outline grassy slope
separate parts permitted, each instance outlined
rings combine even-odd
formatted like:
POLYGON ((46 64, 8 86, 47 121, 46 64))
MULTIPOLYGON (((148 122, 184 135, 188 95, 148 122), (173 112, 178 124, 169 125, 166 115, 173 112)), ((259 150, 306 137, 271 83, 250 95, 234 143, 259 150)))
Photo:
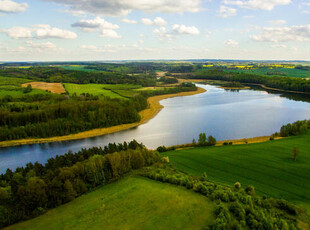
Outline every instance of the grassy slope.
POLYGON ((169 158, 171 163, 178 169, 185 172, 196 175, 200 175, 205 171, 208 175, 209 179, 225 184, 232 185, 238 180, 244 186, 249 185, 253 185, 258 193, 264 194, 278 198, 283 198, 296 203, 310 203, 310 133, 307 134, 280 140, 254 144, 230 146, 210 147, 202 147, 169 152, 165 153, 169 158), (300 149, 300 153, 296 162, 291 159, 292 150, 295 145, 300 149))
POLYGON ((204 197, 198 194, 176 186, 153 181, 146 178, 138 177, 127 177, 117 182, 102 187, 88 194, 82 196, 71 202, 52 210, 45 214, 37 218, 14 225, 7 229, 46 229, 44 230, 53 229, 201 229, 213 220, 213 204, 204 197))

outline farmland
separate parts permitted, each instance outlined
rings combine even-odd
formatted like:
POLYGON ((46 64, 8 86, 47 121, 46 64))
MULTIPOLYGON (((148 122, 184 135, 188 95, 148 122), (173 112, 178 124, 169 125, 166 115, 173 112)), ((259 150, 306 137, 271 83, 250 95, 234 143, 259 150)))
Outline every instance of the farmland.
MULTIPOLYGON (((69 95, 77 94, 78 95, 85 93, 86 94, 91 94, 95 96, 105 96, 113 98, 123 98, 123 97, 111 90, 123 90, 127 88, 129 89, 132 88, 132 84, 127 87, 126 85, 116 85, 96 84, 82 84, 84 85, 79 84, 65 83, 64 85, 66 90, 68 91, 69 95)), ((135 86, 138 87, 140 86, 135 86)))
MULTIPOLYGON (((20 85, 24 83, 30 82, 30 80, 21 78, 8 77, 4 77, 0 76, 0 98, 4 97, 5 96, 12 96, 13 98, 22 97, 20 96, 26 95, 23 90, 23 87, 20 85)), ((28 93, 27 94, 27 95, 42 94, 46 94, 47 92, 43 90, 37 89, 32 89, 32 91, 28 93)))
POLYGON ((238 180, 243 186, 253 185, 259 194, 279 198, 283 198, 296 203, 309 203, 310 199, 310 152, 309 154, 310 145, 309 141, 310 133, 281 140, 270 141, 262 143, 214 147, 200 147, 169 152, 164 155, 169 156, 170 161, 176 168, 189 174, 200 175, 206 171, 209 179, 223 184, 232 185, 238 180), (296 161, 291 160, 292 150, 296 145, 300 150, 300 155, 296 161))
POLYGON ((140 229, 142 225, 146 229, 158 229, 159 225, 163 229, 201 229, 212 221, 214 205, 206 198, 183 188, 157 182, 141 177, 131 176, 109 185, 98 188, 94 191, 80 197, 71 202, 52 210, 37 218, 14 225, 6 229, 87 229, 140 229))

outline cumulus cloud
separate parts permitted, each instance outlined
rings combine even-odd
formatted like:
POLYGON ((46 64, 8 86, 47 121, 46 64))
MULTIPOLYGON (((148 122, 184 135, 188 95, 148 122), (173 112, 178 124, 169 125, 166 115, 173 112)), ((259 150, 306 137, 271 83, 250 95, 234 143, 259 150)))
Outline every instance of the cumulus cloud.
POLYGON ((113 24, 107 21, 100 17, 96 17, 96 18, 89 20, 87 20, 83 19, 73 24, 72 23, 72 27, 78 27, 82 29, 83 31, 88 32, 100 31, 100 35, 101 37, 116 38, 121 38, 121 37, 115 30, 115 29, 119 29, 119 26, 115 24, 113 24))
POLYGON ((173 25, 172 26, 172 32, 178 34, 192 35, 196 35, 200 34, 200 31, 194 26, 188 26, 176 24, 175 24, 173 25))
POLYGON ((233 47, 236 47, 240 44, 238 42, 230 39, 226 41, 225 44, 225 45, 233 47))
POLYGON ((159 36, 159 39, 162 40, 166 39, 171 41, 174 37, 182 35, 196 35, 200 34, 200 31, 194 26, 188 26, 176 24, 173 24, 169 30, 166 29, 166 27, 161 27, 153 30, 153 34, 154 33, 159 36))
POLYGON ((125 18, 121 20, 123 21, 122 22, 130 24, 136 24, 139 23, 135 20, 132 20, 125 18))
POLYGON ((17 3, 13 1, 9 0, 0 0, 0 13, 16 13, 23 12, 28 8, 28 4, 26 3, 17 3))
POLYGON ((10 37, 15 39, 24 38, 50 38, 69 39, 73 39, 77 38, 77 35, 73 32, 67 30, 63 30, 58 28, 52 27, 49 25, 34 25, 36 26, 28 27, 13 27, 9 29, 4 29, 0 30, 0 32, 5 33, 10 37))
POLYGON ((286 42, 293 41, 306 42, 310 42, 310 23, 309 25, 305 25, 286 27, 265 27, 262 32, 256 35, 251 36, 251 37, 254 41, 275 42, 286 42))
POLYGON ((153 0, 155 1, 138 0, 132 1, 134 0, 45 0, 64 4, 70 6, 72 10, 81 10, 90 13, 98 15, 106 15, 115 16, 126 15, 133 10, 140 10, 149 13, 157 12, 164 13, 173 13, 194 12, 198 12, 200 8, 201 0, 153 0))
POLYGON ((118 25, 108 22, 102 18, 100 17, 96 17, 96 18, 89 20, 87 20, 83 19, 73 24, 72 23, 72 27, 78 27, 84 29, 95 29, 100 28, 112 30, 110 29, 118 29, 119 27, 118 25))
POLYGON ((291 0, 224 0, 224 3, 228 5, 235 5, 244 8, 252 9, 267 10, 269 11, 274 9, 275 6, 282 5, 287 5, 291 3, 291 0))
POLYGON ((109 29, 103 29, 101 32, 100 36, 102 37, 109 38, 118 38, 116 39, 123 37, 119 35, 115 30, 109 29))
POLYGON ((229 7, 222 5, 218 11, 218 16, 223 17, 221 18, 226 18, 231 16, 235 16, 237 14, 237 10, 234 8, 229 7))
POLYGON ((267 22, 270 24, 273 25, 282 25, 286 24, 286 21, 284 20, 272 20, 267 22))
POLYGON ((148 18, 142 18, 141 20, 142 24, 146 25, 159 26, 166 26, 168 24, 164 19, 160 17, 157 17, 153 20, 152 20, 148 18))

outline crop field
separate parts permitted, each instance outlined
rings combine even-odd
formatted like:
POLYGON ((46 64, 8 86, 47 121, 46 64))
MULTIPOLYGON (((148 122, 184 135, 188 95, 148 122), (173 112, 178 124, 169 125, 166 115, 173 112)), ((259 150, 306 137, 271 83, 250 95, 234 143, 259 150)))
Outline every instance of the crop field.
MULTIPOLYGON (((14 97, 20 97, 24 95, 26 95, 25 94, 21 85, 21 84, 25 83, 30 82, 30 80, 21 78, 17 78, 5 77, 0 76, 0 98, 1 98, 8 95, 14 97)), ((43 94, 47 93, 46 91, 38 89, 33 89, 31 92, 27 93, 29 95, 40 94, 44 93, 43 94)))
POLYGON ((306 134, 289 138, 262 143, 213 147, 200 147, 168 152, 164 154, 169 156, 170 161, 176 168, 189 174, 200 175, 204 172, 206 172, 210 180, 218 182, 232 186, 237 181, 241 183, 243 187, 250 185, 254 186, 258 194, 270 196, 277 198, 283 198, 292 202, 310 204, 310 131, 306 134), (300 152, 295 162, 292 158, 292 151, 295 146, 299 148, 300 152))
POLYGON ((28 82, 23 84, 22 83, 22 87, 26 87, 30 84, 31 85, 33 89, 38 89, 50 91, 50 92, 59 94, 64 93, 66 93, 66 91, 61 83, 56 83, 38 82, 28 82))
MULTIPOLYGON (((77 84, 65 83, 64 85, 69 94, 71 95, 75 93, 78 95, 85 93, 87 93, 91 94, 95 96, 107 96, 113 98, 125 98, 110 90, 110 88, 116 88, 117 86, 118 85, 112 85, 114 86, 103 84, 77 84), (107 89, 105 88, 108 87, 109 89, 107 89)), ((121 88, 126 86, 120 85, 119 86, 121 88)))
POLYGON ((271 69, 267 67, 263 68, 249 69, 229 69, 226 71, 231 72, 248 73, 252 74, 267 75, 267 74, 270 76, 276 75, 292 77, 307 78, 309 78, 310 76, 310 71, 297 69, 291 68, 273 68, 271 69))
POLYGON ((34 230, 39 229, 140 229, 142 225, 144 229, 158 229, 158 225, 162 229, 202 229, 213 220, 213 205, 207 198, 184 188, 158 182, 146 178, 130 176, 124 178, 117 182, 99 188, 94 191, 80 197, 71 202, 49 211, 45 214, 37 218, 14 225, 6 229, 30 229, 34 230))

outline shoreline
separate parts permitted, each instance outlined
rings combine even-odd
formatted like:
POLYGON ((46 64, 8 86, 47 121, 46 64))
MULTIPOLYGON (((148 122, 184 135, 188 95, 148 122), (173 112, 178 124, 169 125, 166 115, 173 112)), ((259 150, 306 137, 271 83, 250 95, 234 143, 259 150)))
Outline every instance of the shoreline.
POLYGON ((182 92, 174 94, 160 95, 148 98, 147 100, 149 105, 147 109, 140 111, 139 114, 141 118, 139 122, 132 123, 103 128, 99 128, 95 129, 74 134, 70 134, 65 136, 60 136, 45 138, 31 139, 27 139, 4 141, 0 142, 0 148, 33 144, 48 143, 66 141, 76 140, 89 138, 93 137, 100 136, 130 129, 138 126, 147 122, 156 116, 160 112, 163 107, 159 102, 164 99, 183 96, 188 96, 202 93, 207 91, 205 89, 198 87, 196 91, 182 92))

